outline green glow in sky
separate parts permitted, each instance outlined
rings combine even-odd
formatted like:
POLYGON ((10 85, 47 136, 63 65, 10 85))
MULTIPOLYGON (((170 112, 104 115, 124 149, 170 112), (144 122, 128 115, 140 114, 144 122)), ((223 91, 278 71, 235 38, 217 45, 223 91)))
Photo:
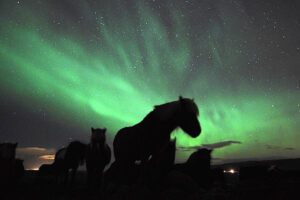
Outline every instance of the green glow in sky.
MULTIPOLYGON (((195 99, 200 111, 200 120, 203 132, 198 138, 192 139, 180 130, 174 132, 179 146, 193 146, 231 140, 243 142, 215 150, 214 158, 242 158, 281 156, 299 156, 300 140, 299 128, 300 110, 299 105, 300 93, 281 80, 272 87, 267 83, 267 72, 259 70, 249 73, 246 56, 236 53, 240 50, 251 53, 250 45, 240 42, 247 40, 250 44, 253 37, 251 32, 241 33, 232 27, 243 25, 247 19, 242 14, 232 15, 232 7, 215 8, 220 12, 219 21, 214 18, 205 25, 201 26, 204 16, 191 22, 187 11, 179 8, 170 3, 163 8, 168 14, 163 15, 146 3, 136 3, 134 12, 118 1, 118 11, 115 5, 108 6, 104 9, 97 10, 84 3, 76 5, 81 8, 82 21, 72 20, 63 12, 61 18, 53 19, 50 15, 50 9, 34 9, 24 6, 15 9, 15 19, 8 20, 8 16, 3 14, 0 27, 0 63, 0 87, 17 97, 24 106, 29 104, 46 105, 48 111, 69 123, 76 123, 83 129, 91 124, 97 124, 108 129, 112 137, 121 127, 133 125, 138 122, 158 104, 176 100, 179 95, 195 99), (294 147, 293 151, 283 150, 294 147), (266 148, 267 144, 275 148, 266 148), (240 43, 245 44, 240 48, 240 43)), ((178 160, 182 160, 191 152, 178 152, 178 160)), ((265 65, 256 67, 272 67, 270 63, 265 65)))

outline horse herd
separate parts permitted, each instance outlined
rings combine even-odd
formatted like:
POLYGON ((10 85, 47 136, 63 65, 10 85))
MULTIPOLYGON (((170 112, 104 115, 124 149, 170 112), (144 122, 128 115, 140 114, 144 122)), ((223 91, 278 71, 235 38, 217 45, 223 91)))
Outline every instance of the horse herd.
POLYGON ((91 185, 95 185, 99 186, 104 181, 108 180, 120 183, 126 183, 140 181, 153 182, 158 180, 164 174, 171 169, 174 164, 176 147, 176 140, 171 141, 170 136, 174 129, 179 127, 192 137, 196 137, 200 135, 201 131, 201 127, 198 120, 199 112, 198 107, 192 99, 184 98, 180 96, 178 100, 160 105, 156 106, 141 122, 133 126, 124 128, 118 131, 113 142, 113 147, 115 160, 105 174, 105 178, 103 179, 103 169, 111 162, 111 152, 110 148, 106 143, 105 135, 106 129, 96 128, 98 129, 91 128, 91 139, 89 144, 84 144, 78 141, 73 141, 65 148, 58 150, 55 156, 54 163, 49 165, 42 165, 39 170, 41 174, 53 174, 58 178, 64 176, 64 182, 68 182, 69 178, 69 169, 71 173, 70 183, 73 183, 76 172, 80 164, 86 162, 87 182, 91 185))
MULTIPOLYGON (((113 142, 113 151, 115 160, 104 173, 105 167, 109 165, 112 156, 110 148, 106 142, 106 128, 91 128, 91 138, 89 144, 85 144, 79 141, 73 141, 65 148, 60 149, 56 152, 53 164, 44 164, 39 169, 39 177, 54 177, 55 183, 65 183, 62 185, 73 185, 77 169, 82 164, 86 163, 87 181, 89 188, 96 188, 108 199, 151 199, 157 197, 162 197, 162 199, 179 199, 186 198, 186 195, 199 194, 199 190, 205 190, 210 188, 216 183, 222 186, 226 187, 224 176, 223 169, 211 169, 211 150, 203 148, 193 152, 185 163, 175 164, 176 138, 172 141, 170 138, 171 133, 177 128, 181 128, 184 132, 194 138, 200 135, 201 131, 201 127, 198 120, 199 114, 199 110, 193 99, 185 98, 180 96, 178 100, 155 106, 153 110, 140 122, 133 126, 123 128, 117 132, 113 142), (139 196, 131 191, 140 191, 139 196)), ((22 160, 15 159, 15 151, 17 144, 3 143, 0 146, 0 174, 1 180, 14 180, 23 175, 24 171, 22 160)), ((247 178, 247 175, 253 176, 253 171, 257 174, 258 169, 245 169, 242 178, 247 178)), ((266 169, 261 170, 264 175, 266 169)))
POLYGON ((77 141, 71 142, 68 146, 57 151, 53 164, 46 164, 42 165, 39 169, 39 173, 41 176, 48 175, 53 175, 57 180, 57 182, 62 181, 65 183, 73 183, 75 176, 77 170, 79 166, 86 162, 87 180, 89 185, 96 185, 101 183, 103 171, 106 165, 110 163, 111 157, 111 152, 110 148, 106 143, 106 137, 105 135, 106 129, 96 128, 98 129, 91 128, 92 133, 91 140, 89 144, 85 144, 81 142, 77 141), (69 182, 69 170, 71 173, 71 179, 69 182))

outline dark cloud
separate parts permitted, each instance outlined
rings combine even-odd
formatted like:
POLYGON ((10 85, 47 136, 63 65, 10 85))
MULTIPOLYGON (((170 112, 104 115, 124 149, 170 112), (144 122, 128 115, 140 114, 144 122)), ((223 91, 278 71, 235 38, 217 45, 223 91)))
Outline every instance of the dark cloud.
POLYGON ((289 147, 283 147, 271 145, 266 145, 267 150, 268 149, 277 150, 295 150, 295 148, 289 147))
POLYGON ((291 147, 288 147, 284 148, 284 150, 294 150, 296 149, 291 147))
POLYGON ((190 151, 199 149, 203 148, 212 149, 219 148, 231 145, 232 144, 241 144, 241 142, 239 141, 222 141, 224 142, 220 142, 209 144, 203 144, 198 146, 182 147, 177 147, 177 149, 184 151, 190 151))
POLYGON ((272 145, 266 145, 267 150, 268 149, 277 150, 281 149, 281 147, 272 145))
POLYGON ((228 146, 234 143, 237 144, 241 144, 241 142, 239 141, 223 141, 225 142, 221 142, 210 144, 203 144, 202 147, 207 148, 213 149, 215 148, 219 148, 223 147, 228 146))
POLYGON ((274 160, 278 160, 287 159, 287 157, 281 156, 265 156, 267 157, 256 158, 258 157, 253 157, 237 158, 233 158, 229 159, 223 158, 225 159, 220 159, 221 163, 225 164, 226 163, 237 163, 242 162, 255 161, 259 161, 274 160))

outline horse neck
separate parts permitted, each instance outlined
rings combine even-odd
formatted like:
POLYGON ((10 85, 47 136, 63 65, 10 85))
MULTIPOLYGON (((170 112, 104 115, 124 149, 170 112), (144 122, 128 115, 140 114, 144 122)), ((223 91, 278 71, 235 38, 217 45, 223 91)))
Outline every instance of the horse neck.
POLYGON ((162 136, 169 137, 172 132, 178 127, 177 113, 173 113, 175 114, 169 117, 170 118, 162 119, 155 112, 154 110, 153 112, 149 113, 139 125, 142 128, 148 130, 154 130, 152 131, 162 136))
POLYGON ((94 149, 100 149, 104 148, 105 144, 105 141, 100 142, 98 141, 92 141, 90 144, 91 148, 94 149))

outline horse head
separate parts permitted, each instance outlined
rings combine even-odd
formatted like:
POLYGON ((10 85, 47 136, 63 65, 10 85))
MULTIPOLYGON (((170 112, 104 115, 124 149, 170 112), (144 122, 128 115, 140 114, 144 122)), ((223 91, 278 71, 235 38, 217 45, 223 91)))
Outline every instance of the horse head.
POLYGON ((192 137, 194 138, 200 135, 201 131, 201 128, 199 120, 198 121, 199 112, 198 108, 196 104, 193 99, 184 98, 180 96, 179 97, 180 108, 179 119, 179 125, 181 129, 192 137))
POLYGON ((91 130, 92 132, 91 139, 91 143, 105 144, 106 137, 105 132, 106 134, 106 128, 100 129, 102 128, 98 128, 94 129, 92 126, 91 130))

